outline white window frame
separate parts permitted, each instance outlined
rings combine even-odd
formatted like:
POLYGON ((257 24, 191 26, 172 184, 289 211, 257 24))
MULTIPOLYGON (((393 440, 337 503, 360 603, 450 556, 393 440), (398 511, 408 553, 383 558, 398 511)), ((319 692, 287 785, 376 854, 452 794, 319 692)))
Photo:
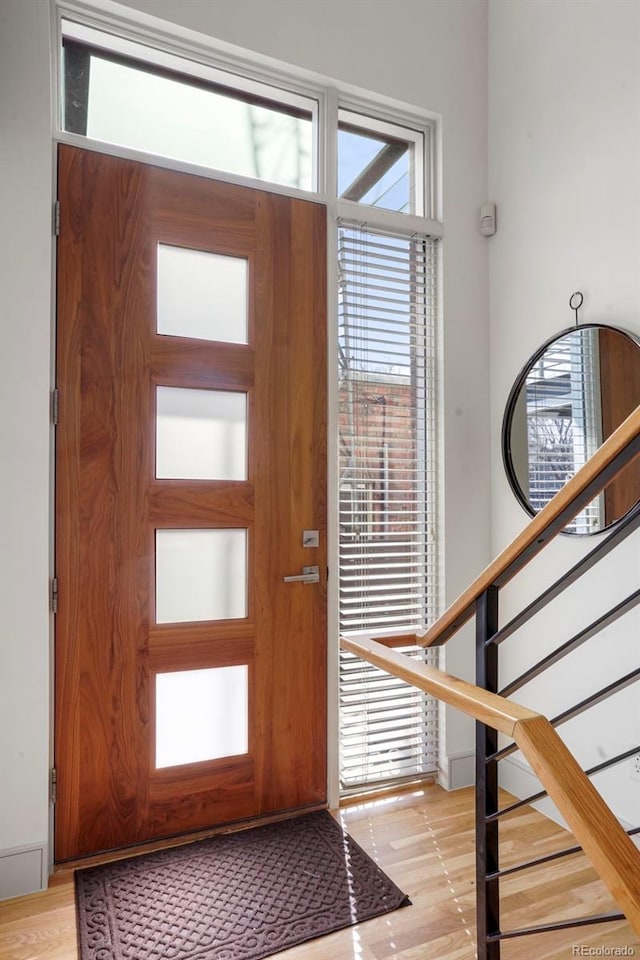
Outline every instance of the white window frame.
MULTIPOLYGON (((361 89, 203 35, 175 24, 165 30, 159 20, 139 11, 121 8, 117 13, 105 9, 99 0, 51 0, 51 25, 55 55, 52 65, 52 125, 54 146, 60 143, 190 174, 321 203, 326 206, 328 225, 328 316, 328 396, 327 427, 330 438, 338 435, 337 358, 337 221, 354 220, 410 237, 417 233, 443 238, 440 191, 441 123, 439 115, 416 107, 410 108, 389 97, 374 95, 361 89), (73 24, 74 38, 95 45, 88 31, 99 31, 108 36, 104 49, 156 65, 175 68, 175 58, 180 58, 178 72, 217 83, 229 83, 229 74, 237 91, 256 92, 256 83, 273 87, 273 100, 306 108, 308 98, 318 103, 313 140, 313 191, 301 190, 95 140, 63 130, 61 70, 63 20, 73 24), (340 110, 361 115, 364 129, 373 130, 377 122, 380 132, 414 133, 423 140, 425 177, 417 189, 423 191, 424 215, 401 213, 337 198, 337 149, 338 119, 340 110)), ((339 585, 335 575, 328 582, 328 799, 331 806, 337 806, 340 797, 338 766, 339 585)), ((328 443, 328 561, 330 570, 338 570, 338 507, 339 503, 337 445, 328 443)), ((64 35, 73 37, 68 28, 64 35)), ((54 183, 56 160, 54 148, 54 183)))

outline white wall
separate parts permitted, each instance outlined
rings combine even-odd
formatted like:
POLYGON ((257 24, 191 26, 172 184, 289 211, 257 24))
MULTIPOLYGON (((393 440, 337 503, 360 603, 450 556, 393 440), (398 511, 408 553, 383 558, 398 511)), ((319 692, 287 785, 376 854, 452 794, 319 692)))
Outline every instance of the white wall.
POLYGON ((15 852, 15 848, 46 846, 48 823, 49 694, 49 623, 48 602, 49 550, 49 417, 51 286, 51 147, 49 93, 49 33, 47 4, 5 0, 0 7, 1 175, 0 336, 0 421, 2 458, 0 476, 0 895, 39 884, 41 858, 28 851, 15 852), (11 857, 2 856, 6 850, 14 851, 11 857), (18 887, 10 887, 14 876, 18 887))
MULTIPOLYGON (((446 549, 446 601, 451 600, 490 559, 488 422, 487 247, 477 230, 477 209, 486 198, 487 70, 487 8, 484 0, 443 3, 439 0, 296 0, 131 0, 128 6, 215 37, 438 113, 443 117, 443 207, 445 220, 443 441, 445 445, 444 486, 446 549)), ((3 543, 0 672, 0 853, 47 842, 50 651, 47 582, 50 545, 49 470, 51 150, 49 108, 49 8, 47 0, 3 0, 0 9, 1 131, 3 158, 2 197, 3 245, 2 350, 0 358, 3 443, 1 522, 3 543)), ((446 725, 446 751, 453 756, 473 750, 472 725, 456 716, 446 725)), ((449 646, 448 669, 471 677, 474 659, 468 635, 449 646)), ((0 896, 22 892, 10 874, 0 896)))
MULTIPOLYGON (((545 339, 574 321, 567 302, 572 291, 581 290, 585 297, 581 320, 615 324, 640 336, 640 7, 639 0, 491 0, 489 22, 489 193, 498 206, 498 232, 490 247, 491 403, 493 552, 500 550, 528 520, 509 489, 501 462, 499 441, 502 415, 510 386, 529 356, 545 339)), ((598 573, 592 573, 519 640, 508 641, 502 652, 505 678, 517 675, 562 637, 586 624, 639 587, 640 539, 636 533, 598 573)), ((521 701, 550 716, 637 666, 640 652, 640 616, 636 611, 571 656, 557 673, 522 690, 521 701)), ((590 766, 640 743, 640 694, 637 684, 594 711, 591 719, 572 721, 560 730, 582 763, 590 766)), ((547 549, 525 582, 518 581, 505 590, 504 611, 516 610, 597 541, 564 536, 547 549)), ((594 781, 619 816, 632 823, 640 823, 640 783, 630 780, 627 763, 594 781)), ((515 772, 506 782, 516 790, 529 789, 528 777, 515 772)))

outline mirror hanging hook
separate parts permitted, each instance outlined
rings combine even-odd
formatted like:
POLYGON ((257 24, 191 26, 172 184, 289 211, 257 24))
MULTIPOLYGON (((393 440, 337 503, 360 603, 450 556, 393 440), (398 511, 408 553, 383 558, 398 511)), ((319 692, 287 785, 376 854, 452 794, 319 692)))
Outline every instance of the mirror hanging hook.
POLYGON ((579 325, 579 319, 578 314, 579 310, 583 303, 583 294, 579 291, 575 291, 571 296, 569 300, 569 304, 570 308, 575 312, 575 324, 577 328, 579 325))

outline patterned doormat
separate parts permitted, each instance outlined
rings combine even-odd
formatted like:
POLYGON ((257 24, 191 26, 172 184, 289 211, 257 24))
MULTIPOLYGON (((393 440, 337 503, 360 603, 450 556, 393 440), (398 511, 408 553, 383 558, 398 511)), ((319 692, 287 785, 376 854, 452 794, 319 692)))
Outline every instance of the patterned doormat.
POLYGON ((328 813, 324 811, 77 871, 75 878, 80 960, 258 960, 295 945, 410 904, 409 900, 328 813))

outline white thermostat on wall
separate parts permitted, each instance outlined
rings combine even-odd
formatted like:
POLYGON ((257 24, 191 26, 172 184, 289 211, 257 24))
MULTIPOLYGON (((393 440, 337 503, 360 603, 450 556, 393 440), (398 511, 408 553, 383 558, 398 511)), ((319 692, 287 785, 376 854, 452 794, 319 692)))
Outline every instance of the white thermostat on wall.
POLYGON ((496 207, 495 203, 488 202, 490 203, 483 204, 480 209, 480 231, 483 236, 493 236, 496 232, 496 207))

